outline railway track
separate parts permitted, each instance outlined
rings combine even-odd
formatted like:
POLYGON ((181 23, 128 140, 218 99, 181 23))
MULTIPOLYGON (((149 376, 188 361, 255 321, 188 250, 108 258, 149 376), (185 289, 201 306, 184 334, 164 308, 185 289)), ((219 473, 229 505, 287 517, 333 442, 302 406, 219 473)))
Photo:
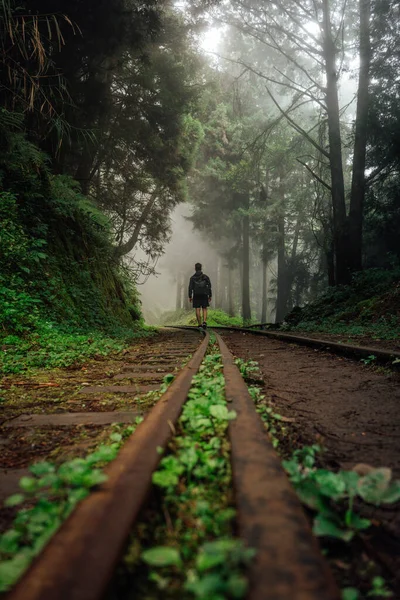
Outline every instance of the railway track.
MULTIPOLYGON (((249 327, 219 326, 212 327, 217 331, 238 331, 258 336, 263 336, 268 338, 310 347, 315 349, 319 349, 346 356, 350 358, 361 359, 373 356, 375 361, 380 363, 393 366, 393 363, 397 358, 400 362, 400 352, 395 350, 386 350, 381 348, 370 346, 360 346, 352 344, 341 343, 321 338, 314 338, 275 331, 269 331, 262 328, 267 324, 256 324, 249 327)), ((173 328, 189 330, 196 330, 198 327, 190 326, 173 326, 173 328)), ((400 365, 396 361, 395 366, 400 365)))
MULTIPOLYGON (((133 526, 146 502, 152 486, 152 475, 161 459, 160 448, 165 449, 175 432, 175 427, 192 382, 206 354, 210 337, 207 333, 190 360, 176 375, 175 379, 125 444, 117 457, 106 470, 109 479, 79 504, 7 596, 7 600, 100 600, 106 592, 133 526)), ((257 550, 248 572, 249 590, 246 600, 339 600, 340 594, 297 497, 289 482, 262 424, 246 386, 229 350, 220 336, 216 334, 222 357, 226 398, 238 415, 229 425, 234 493, 236 503, 238 533, 247 546, 257 550)), ((163 356, 163 363, 175 364, 199 338, 192 332, 181 332, 181 343, 172 343, 163 356)), ((140 369, 133 363, 123 365, 120 372, 133 378, 161 360, 152 353, 147 356, 142 351, 140 369)), ((115 381, 121 381, 122 377, 114 376, 115 381)), ((119 419, 115 412, 114 421, 119 419)))

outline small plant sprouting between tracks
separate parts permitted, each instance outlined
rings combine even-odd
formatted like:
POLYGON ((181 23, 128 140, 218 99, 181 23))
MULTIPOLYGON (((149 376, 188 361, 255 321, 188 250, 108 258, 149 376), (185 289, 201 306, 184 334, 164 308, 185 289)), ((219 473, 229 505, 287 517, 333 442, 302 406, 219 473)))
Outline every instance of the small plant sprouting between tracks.
POLYGON ((240 358, 236 358, 235 363, 239 369, 239 370, 244 380, 250 379, 253 374, 259 374, 259 367, 257 361, 250 360, 246 361, 240 358))
MULTIPOLYGON (((135 534, 125 560, 131 573, 136 592, 140 595, 142 589, 153 598, 213 600, 235 599, 244 598, 248 584, 243 571, 255 552, 245 547, 242 542, 233 536, 232 521, 236 515, 233 506, 230 460, 230 447, 227 438, 228 421, 237 417, 227 406, 224 391, 224 380, 220 355, 212 349, 205 359, 196 376, 179 420, 177 434, 169 446, 170 453, 161 459, 159 469, 153 474, 153 481, 158 491, 157 507, 153 512, 156 522, 147 539, 142 534, 141 541, 135 534), (137 584, 143 570, 143 561, 148 567, 144 582, 137 584), (158 516, 163 513, 167 516, 162 521, 158 516), (149 586, 153 586, 153 592, 149 591, 149 586)), ((140 534, 148 524, 147 513, 143 523, 136 530, 140 534)))
POLYGON ((256 410, 259 414, 269 434, 273 447, 277 449, 280 437, 285 435, 285 428, 283 425, 283 417, 279 414, 270 406, 265 401, 265 396, 261 394, 260 388, 255 386, 249 386, 248 390, 256 406, 256 410))
MULTIPOLYGON (((0 592, 4 592, 14 585, 35 557, 42 549, 80 501, 88 496, 91 489, 105 481, 107 477, 102 468, 114 459, 125 440, 133 433, 135 425, 122 426, 116 424, 108 442, 100 446, 92 453, 83 458, 75 458, 58 466, 46 461, 36 463, 29 468, 31 475, 21 478, 20 483, 21 493, 10 496, 6 502, 6 506, 12 507, 27 503, 28 507, 21 509, 17 514, 10 529, 0 536, 0 592)), ((142 419, 138 417, 135 424, 138 424, 142 419)))
MULTIPOLYGON (((376 506, 394 503, 400 500, 400 481, 392 481, 391 469, 368 467, 364 464, 363 475, 355 471, 340 470, 336 472, 318 467, 317 460, 323 449, 317 444, 293 450, 289 459, 281 461, 302 503, 313 512, 313 531, 316 536, 327 539, 332 538, 345 543, 351 542, 356 535, 371 527, 371 521, 361 516, 355 505, 361 502, 376 506)), ((274 447, 279 449, 279 443, 286 430, 282 425, 284 418, 278 414, 265 402, 265 398, 258 387, 249 387, 249 391, 267 430, 274 447)), ((382 577, 373 577, 367 597, 394 597, 388 589, 382 577)), ((252 379, 259 369, 255 361, 246 362, 238 358, 239 367, 244 378, 252 379)), ((343 600, 357 600, 363 598, 356 588, 344 588, 343 593, 343 600)))
POLYGON ((367 357, 360 360, 367 366, 373 364, 376 360, 377 357, 374 355, 372 354, 367 357))

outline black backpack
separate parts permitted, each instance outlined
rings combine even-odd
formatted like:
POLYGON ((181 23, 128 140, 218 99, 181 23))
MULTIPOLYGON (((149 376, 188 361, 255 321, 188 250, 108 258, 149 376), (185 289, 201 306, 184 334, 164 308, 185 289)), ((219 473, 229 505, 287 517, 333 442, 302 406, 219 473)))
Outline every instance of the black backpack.
POLYGON ((195 277, 193 280, 193 290, 195 295, 199 296, 208 294, 208 284, 207 279, 203 274, 199 277, 195 277))

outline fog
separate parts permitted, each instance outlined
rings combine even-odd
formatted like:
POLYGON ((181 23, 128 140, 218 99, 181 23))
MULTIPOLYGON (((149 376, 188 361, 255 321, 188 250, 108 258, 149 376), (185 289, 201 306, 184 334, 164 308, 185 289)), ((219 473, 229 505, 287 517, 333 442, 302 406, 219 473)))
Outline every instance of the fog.
POLYGON ((151 276, 138 288, 141 295, 142 309, 146 322, 150 324, 159 324, 161 315, 165 312, 175 310, 177 303, 177 292, 178 280, 183 289, 179 292, 186 298, 189 277, 194 273, 194 265, 197 261, 202 263, 204 272, 210 267, 210 263, 214 255, 205 233, 193 231, 192 225, 187 219, 191 214, 191 206, 182 204, 175 209, 171 216, 171 240, 165 247, 164 255, 158 260, 156 267, 156 274, 151 276))
MULTIPOLYGON (((155 273, 139 286, 144 317, 149 324, 166 324, 165 313, 191 309, 187 297, 187 287, 196 262, 202 263, 204 272, 211 278, 213 289, 212 307, 247 321, 282 321, 293 308, 311 301, 334 280, 333 236, 334 225, 330 203, 330 163, 320 158, 327 155, 328 135, 327 123, 332 117, 325 108, 324 88, 326 75, 320 64, 308 51, 320 33, 319 21, 311 21, 299 29, 299 35, 304 37, 304 50, 297 54, 297 42, 290 35, 277 46, 266 43, 241 21, 241 5, 233 2, 231 6, 218 7, 208 15, 208 25, 200 35, 199 48, 208 62, 203 81, 210 80, 213 97, 207 97, 202 125, 204 136, 193 171, 188 181, 190 203, 179 205, 171 215, 171 235, 155 267, 155 273), (295 69, 287 54, 294 44, 296 51, 295 69), (192 212, 201 229, 193 227, 192 212), (309 82, 318 81, 309 89, 309 82)), ((351 144, 359 59, 355 50, 343 43, 337 89, 340 107, 340 124, 343 128, 343 176, 345 185, 349 187, 353 157, 351 144)), ((264 32, 266 14, 256 11, 260 31, 264 32)), ((331 18, 340 19, 340 12, 334 11, 331 18)), ((172 323, 177 314, 166 317, 172 323)), ((185 3, 176 7, 184 11, 185 3)))
MULTIPOLYGON (((165 313, 181 308, 186 310, 191 308, 187 300, 189 279, 194 272, 195 262, 201 262, 205 273, 210 276, 213 288, 213 297, 211 308, 217 308, 229 312, 228 266, 215 247, 218 243, 220 247, 223 234, 216 240, 209 237, 206 232, 196 230, 189 219, 192 213, 191 204, 180 204, 171 215, 171 240, 166 244, 163 256, 157 262, 154 275, 150 275, 144 283, 138 286, 142 304, 142 312, 147 323, 156 325, 164 323, 165 313)), ((257 299, 261 299, 261 263, 256 254, 253 258, 253 271, 250 280, 252 289, 254 293, 252 301, 255 319, 262 308, 257 306, 257 299)), ((274 282, 276 278, 276 260, 271 260, 267 270, 267 287, 270 291, 267 309, 267 320, 273 322, 275 318, 275 303, 274 282)), ((241 315, 241 300, 240 269, 232 269, 231 273, 233 282, 231 305, 231 314, 241 315)))

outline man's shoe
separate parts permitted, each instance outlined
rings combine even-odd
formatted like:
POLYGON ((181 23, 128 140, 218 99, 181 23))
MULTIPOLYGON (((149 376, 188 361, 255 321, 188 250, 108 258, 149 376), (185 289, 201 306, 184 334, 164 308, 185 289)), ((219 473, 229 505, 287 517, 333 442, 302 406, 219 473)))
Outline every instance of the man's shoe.
POLYGON ((202 326, 204 330, 207 329, 207 323, 205 322, 203 322, 202 326))

